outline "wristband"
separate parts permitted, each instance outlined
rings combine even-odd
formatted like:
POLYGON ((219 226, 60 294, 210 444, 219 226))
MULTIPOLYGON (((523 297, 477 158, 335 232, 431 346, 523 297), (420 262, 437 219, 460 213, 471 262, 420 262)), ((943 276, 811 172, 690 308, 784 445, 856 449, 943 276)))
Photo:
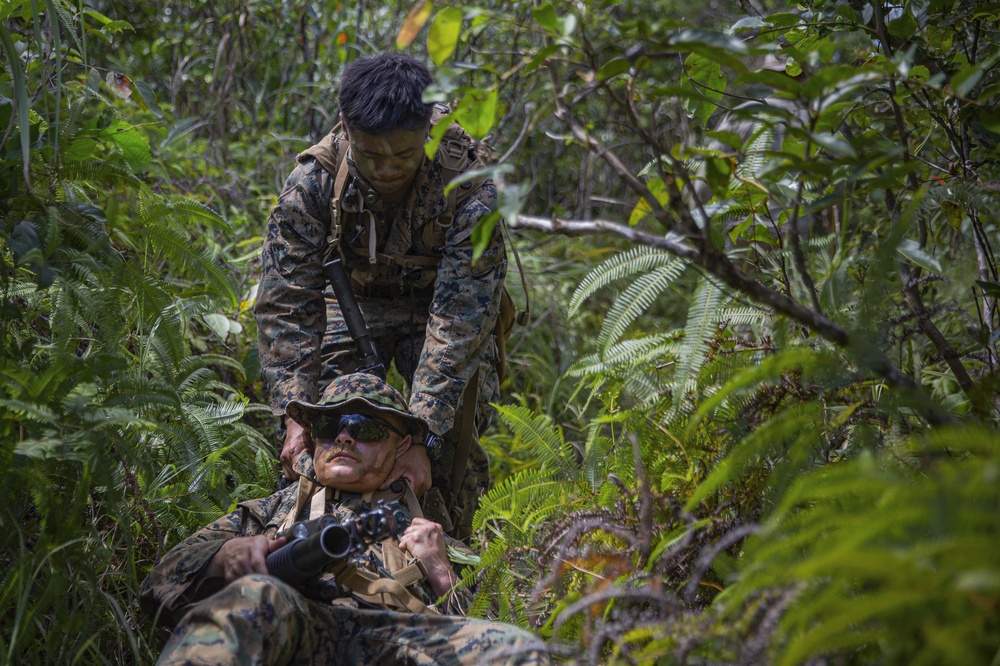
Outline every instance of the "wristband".
POLYGON ((424 445, 426 449, 429 460, 433 462, 437 461, 441 456, 441 440, 440 436, 433 433, 428 433, 424 438, 424 445))

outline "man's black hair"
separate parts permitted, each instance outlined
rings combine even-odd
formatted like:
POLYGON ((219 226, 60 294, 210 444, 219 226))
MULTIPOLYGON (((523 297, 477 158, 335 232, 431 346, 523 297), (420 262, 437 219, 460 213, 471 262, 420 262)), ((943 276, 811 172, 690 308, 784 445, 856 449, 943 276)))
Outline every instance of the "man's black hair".
POLYGON ((345 124, 352 129, 375 135, 384 134, 397 129, 412 131, 423 129, 429 122, 434 107, 422 101, 423 90, 433 81, 430 72, 426 65, 407 55, 395 53, 384 53, 379 55, 360 58, 351 63, 342 74, 339 97, 340 112, 345 124))

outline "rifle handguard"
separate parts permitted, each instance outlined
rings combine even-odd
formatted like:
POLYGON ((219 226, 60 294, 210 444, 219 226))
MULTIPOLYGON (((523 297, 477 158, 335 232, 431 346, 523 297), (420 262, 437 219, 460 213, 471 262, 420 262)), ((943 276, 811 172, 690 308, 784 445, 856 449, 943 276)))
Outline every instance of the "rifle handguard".
POLYGON ((385 367, 370 336, 355 295, 352 289, 341 259, 337 257, 324 264, 324 273, 333 290, 350 335, 356 346, 359 357, 359 372, 373 374, 383 379, 386 377, 385 367))

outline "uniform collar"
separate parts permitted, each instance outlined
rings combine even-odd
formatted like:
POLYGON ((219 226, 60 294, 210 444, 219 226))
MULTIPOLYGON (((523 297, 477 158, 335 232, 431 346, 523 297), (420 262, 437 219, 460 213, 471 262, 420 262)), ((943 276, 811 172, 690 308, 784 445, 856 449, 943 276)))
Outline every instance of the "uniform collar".
MULTIPOLYGON (((420 228, 429 220, 437 218, 446 209, 447 199, 444 194, 444 184, 442 178, 442 167, 436 156, 433 160, 425 158, 418 170, 404 204, 406 209, 414 213, 410 226, 413 230, 420 228)), ((349 187, 353 185, 364 200, 365 207, 380 215, 384 213, 385 207, 382 197, 359 172, 353 158, 352 150, 347 152, 347 159, 350 181, 349 187)))

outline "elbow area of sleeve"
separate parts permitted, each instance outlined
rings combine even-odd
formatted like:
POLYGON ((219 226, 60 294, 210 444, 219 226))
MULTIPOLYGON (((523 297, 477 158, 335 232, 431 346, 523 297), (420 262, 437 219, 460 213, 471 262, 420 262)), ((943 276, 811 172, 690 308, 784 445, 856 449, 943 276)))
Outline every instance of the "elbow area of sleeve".
POLYGON ((410 409, 412 414, 426 420, 434 434, 442 435, 451 428, 455 417, 455 407, 432 395, 427 393, 418 392, 413 394, 410 400, 410 409))

